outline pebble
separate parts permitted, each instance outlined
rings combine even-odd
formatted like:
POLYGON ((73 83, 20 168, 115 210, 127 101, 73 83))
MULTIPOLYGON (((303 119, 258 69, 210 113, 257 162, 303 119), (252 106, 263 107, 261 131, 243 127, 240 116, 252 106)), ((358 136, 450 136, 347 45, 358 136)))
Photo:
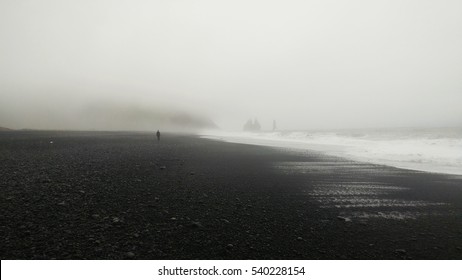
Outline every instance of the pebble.
POLYGON ((301 237, 297 237, 297 241, 303 241, 303 238, 301 237))
POLYGON ((337 219, 341 220, 345 222, 351 222, 351 219, 346 217, 341 216, 337 216, 337 219))
POLYGON ((404 249, 396 249, 395 252, 401 254, 405 254, 408 252, 404 249))
POLYGON ((166 166, 160 166, 161 171, 162 170, 166 169, 166 166))
POLYGON ((132 252, 127 252, 126 255, 127 257, 131 258, 135 257, 135 254, 132 252))
POLYGON ((227 224, 230 224, 230 221, 226 219, 221 219, 221 221, 227 224))
POLYGON ((199 222, 194 221, 190 223, 189 226, 191 228, 201 228, 204 226, 199 222))
POLYGON ((231 249, 235 246, 234 245, 230 243, 226 245, 226 249, 230 250, 231 249))

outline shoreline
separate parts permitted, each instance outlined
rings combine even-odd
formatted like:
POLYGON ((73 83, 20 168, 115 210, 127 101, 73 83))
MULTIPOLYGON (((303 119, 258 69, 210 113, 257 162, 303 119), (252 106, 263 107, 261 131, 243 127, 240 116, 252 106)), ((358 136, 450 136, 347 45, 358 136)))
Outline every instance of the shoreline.
POLYGON ((158 144, 153 133, 41 132, 37 134, 31 133, 5 132, 0 139, 1 210, 0 249, 1 259, 462 259, 462 179, 447 175, 419 172, 372 164, 362 163, 313 152, 300 154, 267 147, 221 142, 192 136, 165 134, 158 144))
POLYGON ((436 166, 429 163, 396 161, 382 158, 375 158, 350 154, 346 150, 346 146, 339 144, 328 144, 310 143, 299 140, 293 139, 260 138, 256 137, 213 135, 215 134, 199 134, 199 136, 203 138, 231 143, 236 143, 284 149, 292 149, 299 152, 321 152, 327 155, 365 163, 381 165, 403 169, 414 171, 420 171, 429 173, 462 176, 462 171, 458 168, 453 166, 449 167, 436 166))

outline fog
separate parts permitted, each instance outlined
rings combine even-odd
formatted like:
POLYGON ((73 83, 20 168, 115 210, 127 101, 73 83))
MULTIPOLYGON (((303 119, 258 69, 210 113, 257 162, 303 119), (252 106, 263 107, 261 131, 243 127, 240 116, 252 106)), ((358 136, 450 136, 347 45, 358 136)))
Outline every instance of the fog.
POLYGON ((258 118, 264 129, 270 129, 274 119, 280 129, 311 129, 428 126, 462 126, 462 1, 440 0, 352 1, 334 0, 302 1, 236 0, 232 1, 202 0, 190 1, 84 0, 80 1, 52 0, 33 1, 1 0, 0 5, 0 126, 9 128, 134 130, 169 129, 215 125, 224 129, 241 129, 248 118, 258 118))

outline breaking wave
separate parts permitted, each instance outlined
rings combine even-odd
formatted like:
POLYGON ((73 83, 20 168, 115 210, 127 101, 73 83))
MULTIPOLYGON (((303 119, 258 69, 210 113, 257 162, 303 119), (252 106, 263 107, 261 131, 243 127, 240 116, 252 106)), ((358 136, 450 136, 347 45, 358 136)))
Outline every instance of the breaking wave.
POLYGON ((203 137, 216 139, 231 142, 269 146, 320 151, 331 155, 340 156, 360 161, 393 166, 401 168, 430 172, 462 175, 462 128, 448 128, 446 129, 405 129, 383 130, 319 131, 285 131, 263 132, 231 132, 217 131, 202 133, 203 137))

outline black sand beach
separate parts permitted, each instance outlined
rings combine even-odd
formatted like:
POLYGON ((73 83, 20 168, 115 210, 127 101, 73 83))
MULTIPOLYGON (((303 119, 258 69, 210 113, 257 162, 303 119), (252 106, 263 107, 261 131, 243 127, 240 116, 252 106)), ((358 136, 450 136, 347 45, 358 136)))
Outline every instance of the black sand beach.
POLYGON ((6 131, 0 133, 0 259, 462 259, 462 177, 427 173, 354 162, 313 152, 299 153, 264 147, 227 143, 179 135, 164 135, 158 144, 154 134, 134 133, 6 131))

